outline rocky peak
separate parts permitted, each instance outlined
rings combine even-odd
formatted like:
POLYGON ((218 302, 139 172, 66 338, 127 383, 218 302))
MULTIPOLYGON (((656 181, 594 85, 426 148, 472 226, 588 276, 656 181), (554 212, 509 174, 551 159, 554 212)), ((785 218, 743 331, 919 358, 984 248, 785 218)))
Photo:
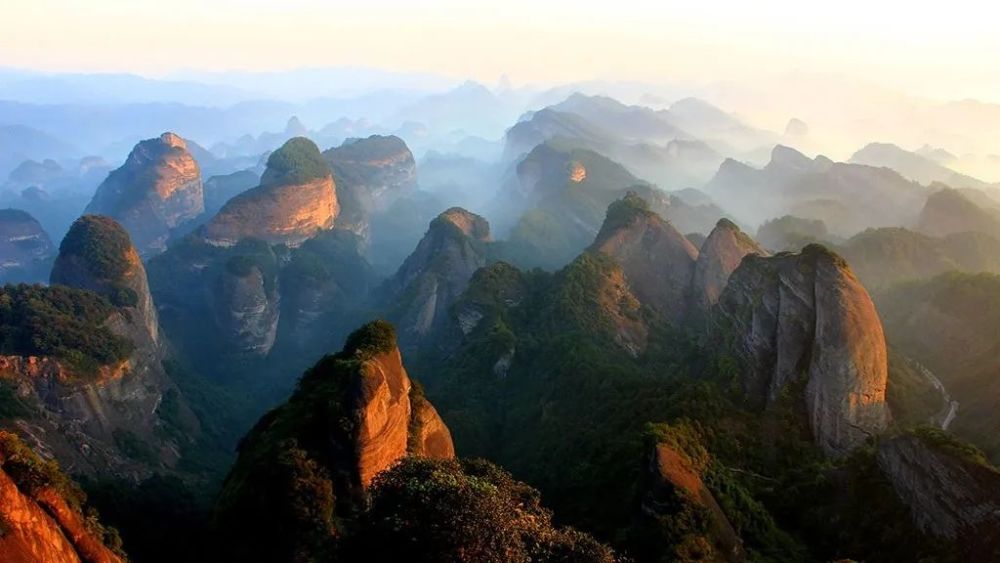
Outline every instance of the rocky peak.
POLYGON ((2 209, 0 213, 0 283, 37 282, 46 279, 45 271, 49 268, 55 249, 50 239, 36 219, 26 212, 14 209, 2 209))
POLYGON ((93 291, 105 297, 115 305, 129 309, 134 326, 130 336, 155 348, 159 342, 159 331, 156 310, 150 293, 145 268, 126 230, 112 218, 95 215, 84 215, 74 222, 62 242, 50 278, 52 284, 59 284, 93 291))
POLYGON ((334 174, 339 198, 343 207, 342 223, 360 235, 366 236, 371 213, 383 212, 401 197, 411 192, 417 186, 417 174, 416 163, 412 153, 403 140, 395 136, 373 135, 363 139, 349 139, 339 147, 327 150, 323 154, 334 174))
POLYGON ((655 435, 647 437, 649 454, 642 480, 639 519, 660 545, 650 546, 651 550, 663 552, 664 544, 675 543, 675 549, 683 549, 684 545, 696 543, 707 549, 706 560, 738 562, 747 560, 743 542, 703 479, 709 460, 709 454, 699 443, 683 436, 692 432, 689 427, 658 424, 650 431, 655 435), (696 537, 676 538, 677 530, 657 529, 665 525, 659 519, 682 518, 684 512, 699 512, 705 516, 704 520, 684 531, 696 537))
POLYGON ((779 144, 772 148, 771 159, 766 168, 773 169, 778 169, 796 172, 807 172, 813 168, 814 161, 795 149, 779 144))
POLYGON ((792 408, 804 407, 816 442, 829 455, 845 454, 888 426, 889 414, 885 399, 887 375, 887 354, 882 325, 869 296, 842 258, 819 245, 809 245, 799 254, 784 253, 771 257, 748 255, 732 274, 713 312, 713 326, 716 336, 748 370, 743 386, 750 397, 770 407, 781 402, 786 387, 792 389, 792 408))
POLYGON ((412 254, 406 259, 394 276, 387 281, 384 290, 393 304, 391 316, 401 328, 404 345, 411 345, 429 332, 431 328, 446 320, 449 307, 462 295, 475 271, 486 265, 488 247, 491 240, 489 223, 481 216, 457 207, 445 211, 432 221, 427 231, 412 254))
POLYGON ((42 459, 10 432, 0 431, 0 518, 4 525, 0 540, 0 560, 13 563, 23 562, 70 563, 119 563, 125 560, 121 553, 110 547, 101 525, 84 514, 79 488, 63 475, 54 462, 42 459))
POLYGON ((937 182, 930 187, 936 191, 929 196, 918 218, 917 231, 934 236, 944 236, 961 232, 976 231, 1000 237, 1000 214, 980 207, 959 190, 951 189, 937 182))
POLYGON ((632 191, 626 196, 610 205, 604 222, 590 250, 610 257, 620 264, 630 289, 641 302, 661 312, 672 322, 679 322, 684 311, 687 291, 691 281, 698 252, 691 243, 668 222, 649 209, 648 203, 632 191))
POLYGON ((349 335, 341 353, 325 357, 303 375, 296 391, 287 402, 263 417, 241 444, 239 457, 224 485, 218 515, 224 533, 245 534, 247 518, 280 527, 298 499, 295 479, 307 479, 305 474, 291 474, 290 478, 274 478, 295 471, 309 470, 314 477, 310 484, 319 484, 329 498, 338 500, 331 516, 340 518, 360 508, 364 493, 374 477, 409 455, 436 458, 452 458, 454 451, 448 429, 410 379, 403 364, 392 324, 375 320, 349 335))
POLYGON ((741 231, 738 226, 728 219, 721 219, 702 245, 695 265, 692 284, 693 293, 698 305, 704 308, 710 307, 717 302, 730 277, 747 254, 768 255, 753 239, 741 231))
POLYGON ((168 132, 157 138, 142 141, 135 146, 122 166, 110 173, 105 181, 100 185, 87 209, 87 213, 105 215, 115 218, 128 230, 142 255, 158 253, 164 249, 170 236, 179 226, 195 218, 204 211, 204 196, 199 166, 187 148, 186 142, 178 135, 168 132))
POLYGON ((280 243, 296 246, 319 231, 332 227, 340 209, 331 172, 315 144, 305 137, 298 137, 290 140, 270 155, 259 185, 238 195, 227 202, 218 213, 201 231, 206 241, 217 246, 233 246, 242 238, 258 238, 274 244, 280 243))

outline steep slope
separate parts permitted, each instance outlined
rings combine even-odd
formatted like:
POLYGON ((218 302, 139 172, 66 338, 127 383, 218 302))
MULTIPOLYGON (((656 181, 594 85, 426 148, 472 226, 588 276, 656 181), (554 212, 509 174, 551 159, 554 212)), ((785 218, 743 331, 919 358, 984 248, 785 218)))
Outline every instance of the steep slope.
POLYGON ((811 159, 793 149, 779 145, 773 149, 770 162, 760 170, 732 160, 725 161, 704 190, 718 201, 724 201, 740 220, 752 224, 760 224, 768 219, 790 214, 804 218, 822 220, 834 234, 849 236, 866 228, 909 224, 918 213, 928 192, 926 188, 901 176, 892 170, 847 163, 836 163, 822 156, 811 159))
POLYGON ((82 492, 62 473, 54 462, 43 460, 10 432, 0 430, 0 516, 4 524, 4 532, 0 537, 0 560, 11 563, 118 563, 126 560, 112 531, 104 529, 97 520, 85 515, 82 492))
POLYGON ((879 445, 878 456, 879 466, 889 479, 901 500, 909 507, 913 519, 924 533, 953 542, 957 552, 970 560, 985 561, 1000 558, 1000 470, 988 463, 980 452, 956 440, 943 432, 931 429, 920 429, 888 440, 879 445))
POLYGON ((870 298, 842 258, 818 245, 809 245, 799 254, 784 254, 769 258, 752 256, 745 259, 732 275, 714 312, 714 333, 749 371, 742 384, 751 400, 773 407, 785 396, 790 396, 794 404, 803 401, 815 440, 829 455, 843 455, 862 444, 866 437, 880 433, 889 425, 889 413, 885 401, 887 373, 887 354, 881 323, 870 298))
POLYGON ((896 286, 878 297, 879 312, 884 320, 888 339, 893 346, 920 363, 936 375, 959 406, 949 430, 982 448, 995 463, 1000 459, 1000 443, 996 431, 1000 426, 1000 417, 995 406, 1000 397, 1000 380, 998 376, 996 333, 1000 328, 1000 278, 994 274, 971 274, 949 273, 927 280, 896 286))
POLYGON ((986 183, 966 175, 954 171, 926 156, 913 152, 905 150, 893 144, 887 143, 870 143, 852 155, 849 162, 863 165, 890 168, 901 174, 908 179, 927 185, 938 182, 957 188, 987 189, 993 187, 986 183))
POLYGON ((155 310, 151 300, 142 263, 123 228, 107 217, 85 216, 76 221, 63 242, 52 273, 52 287, 11 286, 5 287, 4 331, 11 337, 5 341, 0 359, 3 383, 17 398, 14 409, 2 415, 36 447, 55 456, 72 471, 102 478, 117 477, 133 480, 175 467, 186 446, 197 440, 201 427, 161 364, 164 357, 155 310))
POLYGON ((286 403, 264 416, 240 445, 240 455, 224 486, 217 509, 221 533, 233 542, 232 549, 252 560, 289 561, 292 553, 322 553, 325 546, 350 530, 349 519, 363 508, 362 497, 377 475, 409 455, 433 458, 449 458, 455 455, 447 429, 424 399, 412 400, 417 391, 404 369, 392 326, 377 320, 352 333, 339 354, 326 357, 304 374, 294 394, 286 403))
POLYGON ((648 203, 633 192, 629 192, 624 198, 609 205, 604 223, 589 251, 609 256, 620 265, 631 290, 642 303, 653 308, 675 323, 679 323, 685 311, 688 289, 699 253, 688 240, 668 223, 650 210, 648 203))
POLYGON ((342 208, 338 223, 341 227, 347 228, 367 239, 370 217, 373 213, 384 212, 398 199, 416 188, 417 180, 416 163, 412 153, 403 140, 395 136, 373 135, 363 139, 349 139, 339 147, 324 151, 323 155, 332 170, 337 188, 338 200, 342 208))
POLYGON ((506 188, 499 204, 508 208, 508 213, 518 219, 500 253, 506 259, 522 267, 541 267, 554 270, 564 266, 591 244, 602 225, 609 205, 632 191, 650 203, 651 209, 669 218, 690 216, 692 208, 678 198, 671 198, 646 182, 635 177, 620 164, 593 151, 581 149, 564 149, 553 143, 546 143, 537 147, 516 166, 516 182, 506 188))
POLYGON ((918 218, 916 230, 932 236, 943 236, 955 233, 972 231, 986 234, 995 238, 1000 237, 1000 213, 979 206, 957 190, 939 186, 933 186, 940 188, 929 196, 918 218))
POLYGON ((242 193, 227 202, 218 213, 201 231, 201 236, 211 244, 218 246, 233 246, 242 238, 257 238, 273 244, 281 243, 296 246, 319 231, 332 227, 340 209, 333 179, 329 167, 313 142, 303 137, 297 137, 288 141, 269 156, 266 168, 258 186, 242 193))
POLYGON ((153 255, 165 249, 167 241, 173 231, 184 223, 200 215, 204 210, 204 197, 200 170, 182 138, 173 133, 168 132, 155 139, 148 139, 136 145, 123 166, 111 172, 106 180, 99 187, 87 209, 86 213, 110 216, 122 224, 130 234, 142 255, 153 255))
POLYGON ((14 209, 0 210, 0 283, 17 283, 22 282, 33 283, 45 280, 55 253, 55 248, 40 224, 28 213, 14 209))
POLYGON ((1000 244, 991 236, 977 232, 960 232, 941 237, 933 237, 901 228, 870 229, 856 235, 839 246, 837 250, 848 262, 858 277, 869 290, 882 290, 904 281, 925 280, 950 271, 977 272, 1000 272, 1000 244))
POLYGON ((740 264, 745 256, 752 254, 763 256, 769 256, 754 240, 745 234, 733 223, 726 219, 721 219, 702 245, 694 269, 691 284, 691 296, 702 309, 706 310, 717 303, 732 274, 740 264))
POLYGON ((412 254, 405 261, 393 277, 386 281, 380 292, 385 302, 390 304, 387 314, 399 327, 404 348, 415 345, 446 318, 449 308, 465 290, 474 272, 486 264, 488 247, 492 241, 489 223, 482 217, 460 208, 451 208, 441 214, 434 220, 412 254))

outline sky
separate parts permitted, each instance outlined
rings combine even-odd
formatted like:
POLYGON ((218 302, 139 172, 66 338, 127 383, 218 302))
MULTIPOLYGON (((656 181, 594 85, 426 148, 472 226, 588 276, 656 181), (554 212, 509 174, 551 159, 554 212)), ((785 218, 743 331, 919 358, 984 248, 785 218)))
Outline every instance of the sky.
POLYGON ((940 99, 972 98, 1000 102, 1000 35, 995 30, 1000 8, 984 1, 954 0, 945 3, 887 0, 816 2, 810 0, 698 1, 574 0, 440 1, 386 0, 338 1, 304 0, 3 0, 0 27, 0 66, 72 72, 110 71, 159 76, 186 70, 278 70, 307 67, 366 66, 390 70, 428 72, 460 79, 469 78, 491 83, 504 73, 516 84, 546 84, 589 79, 708 83, 725 80, 746 80, 793 71, 844 73, 911 94, 940 99))

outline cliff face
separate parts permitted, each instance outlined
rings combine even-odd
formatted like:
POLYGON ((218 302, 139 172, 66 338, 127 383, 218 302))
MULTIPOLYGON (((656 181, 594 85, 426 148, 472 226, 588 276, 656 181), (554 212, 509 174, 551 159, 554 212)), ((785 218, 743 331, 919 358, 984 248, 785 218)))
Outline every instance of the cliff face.
POLYGON ((659 442, 652 447, 645 470, 644 481, 644 491, 640 503, 640 518, 653 527, 659 518, 672 516, 676 511, 687 510, 702 515, 703 529, 687 531, 690 535, 700 532, 697 536, 684 538, 674 549, 681 551, 690 545, 710 546, 707 553, 703 553, 707 560, 736 562, 747 560, 742 541, 715 498, 702 479, 703 467, 699 467, 699 463, 675 445, 667 442, 659 442))
POLYGON ((363 139, 350 139, 339 147, 327 150, 323 154, 333 173, 342 210, 338 223, 367 239, 370 214, 386 211, 393 202, 412 191, 417 185, 416 163, 410 150, 402 139, 395 136, 373 135, 363 139))
POLYGON ((155 254, 164 250, 168 239, 174 229, 204 212, 204 197, 200 171, 183 138, 168 132, 155 139, 145 140, 136 145, 123 166, 111 172, 108 177, 98 188, 86 212, 111 216, 121 223, 131 235, 142 255, 155 254))
POLYGON ((414 398, 413 385, 403 365, 391 325, 378 320, 351 334, 341 353, 323 359, 304 375, 290 400, 262 418, 240 445, 240 456, 225 483, 218 507, 218 517, 223 534, 243 539, 238 549, 247 548, 252 560, 267 560, 268 554, 285 561, 275 551, 304 549, 303 544, 322 544, 351 530, 334 530, 334 521, 361 510, 361 498, 374 477, 410 454, 428 457, 451 458, 454 451, 447 428, 422 396, 414 398), (296 510, 304 486, 319 491, 307 501, 325 504, 308 514, 285 518, 296 510), (297 525, 316 532, 312 537, 275 537, 275 530, 291 530, 297 525))
POLYGON ((295 247, 321 230, 331 228, 340 210, 333 179, 328 166, 314 143, 302 136, 290 140, 270 155, 266 169, 258 186, 242 193, 227 202, 218 213, 201 231, 202 237, 211 244, 219 246, 233 246, 242 238, 257 238, 273 244, 282 243, 295 247))
MULTIPOLYGON (((53 288, 42 289, 38 299, 52 301, 33 314, 59 315, 50 308, 76 307, 70 318, 54 317, 45 330, 64 331, 62 348, 50 346, 51 353, 0 356, 0 376, 15 388, 17 396, 32 408, 13 417, 13 422, 35 447, 48 451, 74 472, 138 479, 155 470, 173 467, 180 455, 177 441, 163 438, 160 407, 165 400, 176 407, 175 420, 180 420, 192 440, 199 432, 197 422, 161 365, 164 355, 155 313, 142 264, 125 231, 111 219, 87 215, 75 222, 63 242, 52 276, 53 288), (85 348, 92 342, 105 342, 92 351, 85 348), (85 340, 73 335, 90 334, 85 340), (64 284, 74 290, 59 289, 64 284), (107 350, 118 350, 113 356, 107 350)), ((26 341, 44 343, 51 339, 28 320, 15 327, 26 341)), ((37 307, 29 300, 25 307, 37 307)))
MULTIPOLYGON (((26 447, 12 433, 0 432, 2 447, 0 454, 0 516, 4 524, 4 531, 0 538, 0 560, 11 563, 118 563, 124 561, 124 557, 106 545, 103 530, 87 521, 78 502, 74 504, 56 487, 67 479, 59 474, 53 462, 44 462, 26 447), (28 469, 33 466, 38 473, 33 476, 28 469)), ((72 485, 63 485, 63 492, 72 493, 72 485)))
POLYGON ((55 248, 40 224, 28 213, 13 209, 0 210, 0 283, 35 283, 46 279, 46 271, 50 266, 55 253, 55 248))
POLYGON ((699 306, 706 309, 718 302, 719 297, 726 286, 730 276, 740 264, 744 257, 750 254, 765 256, 769 255, 753 239, 746 235, 731 221, 722 218, 702 245, 694 269, 692 282, 693 296, 699 306))
POLYGON ((159 329, 156 311, 149 288, 146 272, 139 255, 126 230, 111 218, 93 215, 85 215, 74 222, 60 246, 60 251, 53 267, 50 280, 52 284, 59 284, 93 291, 107 298, 116 305, 128 308, 136 316, 130 320, 131 338, 141 338, 142 343, 154 348, 159 347, 159 329))
POLYGON ((646 202, 631 192, 623 199, 612 203, 600 232, 590 250, 613 258, 622 268, 629 287, 641 302, 654 308, 672 322, 678 323, 684 313, 688 287, 693 274, 698 252, 690 242, 667 222, 651 211, 646 202))
POLYGON ((793 401, 804 400, 815 441, 830 455, 842 455, 862 443, 868 435, 878 434, 888 426, 889 414, 885 399, 887 372, 887 355, 881 322, 868 295, 840 257, 817 245, 810 245, 800 254, 784 254, 769 258, 747 257, 735 271, 721 296, 712 321, 714 333, 749 370, 743 386, 751 397, 768 405, 776 404, 786 388, 793 389, 793 401))
POLYGON ((216 323, 223 341, 227 347, 240 353, 259 356, 266 355, 274 344, 279 320, 280 300, 274 272, 267 272, 261 265, 236 257, 230 259, 216 281, 212 300, 216 323))
POLYGON ((914 522, 926 533, 955 542, 965 556, 981 561, 994 560, 1000 556, 1000 472, 982 459, 974 459, 975 453, 964 449, 957 449, 949 438, 937 433, 924 435, 909 433, 881 443, 877 457, 879 466, 892 485, 900 499, 909 507, 914 522))
POLYGON ((387 281, 383 289, 391 305, 389 316, 399 325, 404 346, 414 344, 446 319, 449 308, 465 290, 474 272, 486 264, 488 244, 492 241, 488 222, 479 216, 460 208, 451 208, 441 214, 434 220, 414 251, 404 262, 394 276, 387 281))

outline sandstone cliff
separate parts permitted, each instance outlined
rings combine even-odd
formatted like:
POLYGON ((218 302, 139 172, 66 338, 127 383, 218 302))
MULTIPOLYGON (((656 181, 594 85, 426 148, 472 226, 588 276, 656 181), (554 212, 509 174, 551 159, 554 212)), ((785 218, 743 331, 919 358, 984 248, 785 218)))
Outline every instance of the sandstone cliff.
POLYGON ((611 204, 603 225, 589 251, 611 256, 621 266, 628 284, 634 294, 642 303, 655 309, 672 322, 679 323, 686 308, 686 299, 699 251, 669 223, 650 210, 648 204, 636 194, 631 192, 622 199, 611 204))
POLYGON ((219 246, 233 246, 242 238, 258 238, 273 244, 281 243, 291 246, 296 246, 321 230, 331 228, 340 210, 333 178, 327 164, 314 143, 302 136, 290 140, 269 156, 267 166, 258 186, 242 193, 227 202, 218 213, 201 231, 201 235, 211 244, 219 246))
POLYGON ((63 242, 49 288, 10 290, 8 298, 18 312, 6 320, 13 335, 6 356, 0 357, 0 374, 28 409, 10 414, 9 422, 37 448, 50 453, 74 473, 140 479, 156 470, 173 467, 181 456, 177 438, 164 438, 167 422, 160 410, 165 401, 174 409, 170 420, 193 441, 199 433, 198 423, 162 367, 164 352, 143 266, 124 229, 107 217, 85 216, 76 221, 63 242), (20 296, 34 290, 35 296, 20 296))
POLYGON ((155 254, 165 249, 167 241, 175 229, 204 212, 204 197, 200 170, 182 138, 173 133, 168 132, 155 139, 145 140, 136 145, 123 166, 110 173, 108 177, 99 187, 87 209, 86 213, 107 215, 116 219, 128 230, 142 255, 155 254))
POLYGON ((706 309, 718 302, 719 297, 726 286, 730 276, 740 264, 744 257, 750 254, 765 256, 769 255, 754 240, 745 234, 733 223, 726 219, 721 219, 701 246, 694 270, 692 284, 692 298, 696 300, 696 305, 706 309))
POLYGON ((703 473, 707 470, 708 454, 699 444, 684 443, 670 438, 678 430, 659 424, 656 429, 665 436, 651 445, 643 477, 639 511, 639 525, 647 527, 654 538, 673 535, 674 545, 662 545, 644 546, 651 551, 665 556, 671 548, 676 556, 691 553, 699 553, 704 561, 745 561, 746 556, 741 539, 716 499, 703 480, 703 473), (670 529, 673 518, 693 522, 680 539, 675 536, 679 533, 670 529), (685 514, 698 516, 684 518, 685 514))
POLYGON ((372 214, 385 211, 398 199, 408 194, 417 186, 417 176, 416 163, 410 150, 402 139, 395 136, 373 135, 363 139, 349 139, 339 147, 324 151, 323 155, 332 170, 336 182, 338 199, 343 209, 337 223, 367 239, 369 226, 369 218, 372 214))
POLYGON ((880 446, 877 457, 879 466, 891 483, 900 499, 909 507, 912 518, 920 529, 926 533, 954 542, 964 556, 974 561, 992 561, 1000 557, 1000 472, 988 463, 982 455, 941 432, 929 429, 922 429, 884 441, 880 446))
POLYGON ((720 298, 712 321, 714 334, 749 371, 744 379, 744 388, 752 400, 771 406, 789 393, 793 405, 804 405, 817 444, 830 455, 842 455, 885 429, 890 421, 885 398, 887 371, 887 352, 881 322, 867 293, 841 258, 818 245, 809 245, 799 254, 783 254, 772 257, 747 256, 734 272, 720 298))
POLYGON ((51 261, 55 253, 55 248, 40 224, 28 212, 12 209, 0 210, 0 283, 33 283, 43 281, 47 278, 47 271, 51 266, 51 261))
POLYGON ((109 540, 103 528, 83 515, 79 492, 51 461, 44 461, 20 442, 16 436, 6 431, 0 431, 0 519, 3 523, 3 532, 0 536, 0 559, 6 563, 118 563, 126 560, 120 552, 108 547, 109 540))
POLYGON ((399 326, 404 347, 413 345, 447 318, 448 309, 465 290, 474 272, 486 264, 488 246, 492 240, 488 222, 479 216, 460 208, 451 208, 441 214, 434 220, 412 254, 406 259, 394 276, 387 281, 382 290, 391 304, 387 315, 399 326))
POLYGON ((286 403, 264 416, 240 445, 240 455, 224 486, 217 509, 222 533, 258 546, 268 553, 287 548, 287 544, 321 543, 350 530, 335 529, 335 521, 349 527, 351 521, 343 519, 361 509, 364 492, 376 476, 409 455, 443 458, 453 457, 454 451, 447 428, 423 397, 413 393, 413 385, 403 365, 392 325, 378 320, 354 331, 339 354, 325 357, 303 376, 295 393, 286 403), (313 537, 274 537, 276 528, 290 530, 296 526, 315 531, 313 537), (306 514, 294 511, 298 502, 323 503, 321 508, 306 514), (307 499, 299 496, 307 487, 318 492, 307 499))

